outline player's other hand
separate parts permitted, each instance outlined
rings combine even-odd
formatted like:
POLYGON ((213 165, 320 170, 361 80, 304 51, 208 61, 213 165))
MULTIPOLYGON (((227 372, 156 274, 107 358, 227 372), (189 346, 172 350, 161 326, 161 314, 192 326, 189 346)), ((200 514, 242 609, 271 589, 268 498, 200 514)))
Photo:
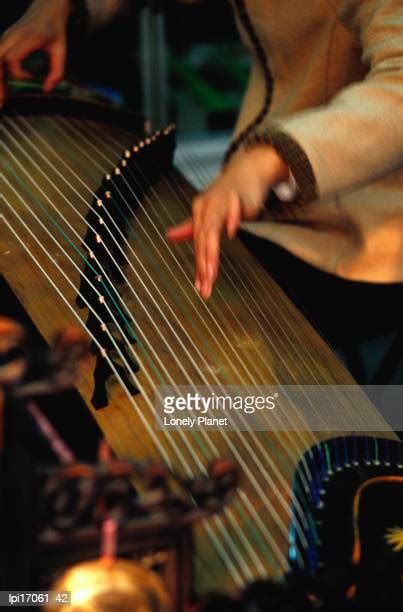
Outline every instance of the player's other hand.
POLYGON ((42 50, 49 56, 49 70, 43 84, 44 91, 49 92, 62 78, 64 73, 66 54, 66 33, 67 23, 70 12, 70 0, 35 0, 27 11, 13 26, 4 32, 0 40, 0 108, 3 104, 5 96, 5 82, 6 74, 15 79, 24 80, 31 78, 30 73, 25 70, 22 65, 23 60, 35 51, 42 50))
POLYGON ((179 225, 168 230, 167 239, 176 242, 193 240, 195 251, 195 286, 204 299, 209 299, 218 274, 220 254, 220 240, 224 232, 231 239, 235 237, 242 221, 256 219, 262 210, 271 187, 277 183, 288 178, 289 168, 273 147, 265 145, 257 145, 252 148, 237 153, 214 182, 204 191, 198 194, 193 202, 192 216, 179 225))

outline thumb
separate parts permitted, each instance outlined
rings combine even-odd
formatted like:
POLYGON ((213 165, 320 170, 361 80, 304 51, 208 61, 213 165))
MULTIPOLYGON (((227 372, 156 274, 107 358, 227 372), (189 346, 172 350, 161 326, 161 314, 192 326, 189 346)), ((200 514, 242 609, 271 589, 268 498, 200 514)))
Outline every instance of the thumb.
POLYGON ((191 217, 180 224, 174 227, 168 229, 166 235, 169 241, 177 242, 188 241, 193 239, 193 222, 191 217))

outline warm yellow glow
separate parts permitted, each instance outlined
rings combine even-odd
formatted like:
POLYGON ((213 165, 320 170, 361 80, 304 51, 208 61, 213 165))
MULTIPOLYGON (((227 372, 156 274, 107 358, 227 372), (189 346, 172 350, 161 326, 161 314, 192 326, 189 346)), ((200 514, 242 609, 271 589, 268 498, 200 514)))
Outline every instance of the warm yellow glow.
POLYGON ((389 545, 393 548, 394 552, 399 552, 403 551, 403 527, 394 527, 388 529, 386 534, 385 539, 388 545, 389 545))
MULTIPOLYGON (((102 558, 94 561, 84 562, 72 567, 53 585, 52 590, 71 592, 71 605, 67 610, 77 612, 102 612, 106 611, 127 612, 169 612, 169 598, 164 585, 158 575, 133 561, 108 558, 102 558)), ((47 610, 53 610, 50 605, 47 610)), ((60 606, 57 612, 61 612, 60 606)))

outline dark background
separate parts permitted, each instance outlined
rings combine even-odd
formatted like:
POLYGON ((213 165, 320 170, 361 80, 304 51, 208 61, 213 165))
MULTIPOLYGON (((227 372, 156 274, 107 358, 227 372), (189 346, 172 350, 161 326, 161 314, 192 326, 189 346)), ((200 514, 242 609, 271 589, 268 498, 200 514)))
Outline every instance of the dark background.
MULTIPOLYGON (((230 4, 227 0, 205 0, 195 4, 184 4, 172 1, 165 3, 164 20, 166 59, 166 73, 160 77, 166 79, 168 87, 167 114, 169 121, 176 121, 183 131, 224 130, 231 129, 236 117, 242 92, 247 78, 248 61, 240 43, 236 29, 230 4)), ((141 74, 142 51, 139 34, 141 11, 134 10, 129 14, 118 16, 107 26, 97 29, 78 30, 71 24, 69 39, 67 79, 85 86, 93 87, 97 92, 140 112, 144 112, 143 103, 143 86, 141 74)), ((0 31, 4 31, 19 18, 30 4, 30 0, 2 0, 0 15, 0 31)), ((35 61, 34 70, 39 78, 45 67, 43 63, 41 69, 35 61)))

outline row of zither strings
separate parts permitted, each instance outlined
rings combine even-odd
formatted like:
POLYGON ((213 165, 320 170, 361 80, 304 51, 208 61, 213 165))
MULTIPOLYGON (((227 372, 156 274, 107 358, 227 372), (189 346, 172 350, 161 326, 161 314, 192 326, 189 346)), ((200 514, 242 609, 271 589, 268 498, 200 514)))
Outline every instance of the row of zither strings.
MULTIPOLYGON (((286 565, 285 550, 284 545, 280 548, 272 533, 273 529, 268 528, 242 490, 240 490, 238 506, 236 512, 241 515, 250 517, 249 528, 245 534, 239 527, 239 521, 230 514, 228 519, 233 533, 230 538, 225 531, 224 539, 227 549, 215 539, 214 544, 234 579, 238 583, 251 578, 256 569, 261 576, 267 573, 267 567, 284 571, 286 565), (241 549, 234 548, 234 542, 238 539, 241 543, 241 549), (252 565, 248 565, 248 556, 253 561, 252 565)), ((224 434, 227 445, 242 467, 254 489, 258 491, 260 501, 263 502, 269 516, 274 518, 274 525, 278 524, 281 531, 281 537, 286 543, 287 533, 287 520, 281 519, 275 507, 278 498, 283 508, 283 513, 288 512, 288 498, 291 493, 289 483, 278 468, 275 462, 269 458, 270 447, 265 447, 253 433, 253 443, 258 449, 258 454, 245 437, 236 433, 238 447, 233 443, 228 434, 224 434), (268 483, 271 487, 271 491, 276 491, 277 498, 270 500, 268 493, 268 483), (256 463, 256 467, 249 468, 248 463, 250 457, 256 463), (271 470, 263 469, 262 461, 271 466, 271 470), (264 489, 259 481, 262 474, 264 475, 264 489)), ((187 437, 180 433, 183 443, 181 447, 176 453, 179 459, 186 449, 189 453, 199 469, 218 452, 210 439, 203 434, 196 434, 192 436, 196 444, 189 445, 187 437), (204 455, 200 462, 200 454, 204 455)), ((211 536, 211 525, 205 525, 211 536)), ((169 442, 173 440, 174 435, 169 435, 169 442)), ((237 381, 247 381, 241 377, 237 381)), ((219 524, 219 532, 224 528, 219 524)), ((299 455, 299 449, 296 449, 296 455, 299 455)), ((220 383, 217 377, 214 382, 220 383)), ((189 462, 187 458, 184 466, 189 462)), ((80 135, 76 131, 75 136, 80 135)), ((63 153, 66 154, 66 146, 63 153)))
MULTIPOLYGON (((287 537, 286 520, 279 517, 276 507, 288 508, 289 499, 292 495, 290 488, 290 475, 295 459, 306 447, 315 442, 315 436, 311 433, 280 436, 274 433, 269 436, 257 436, 252 433, 235 432, 231 436, 223 431, 224 445, 228 447, 243 470, 264 506, 267 517, 279 528, 280 540, 287 537), (281 449, 287 465, 281 465, 281 458, 278 454, 274 462, 270 452, 281 449), (279 444, 273 445, 273 438, 277 438, 279 444)), ((128 225, 130 237, 133 233, 133 227, 140 230, 134 233, 132 242, 136 248, 148 253, 149 268, 153 261, 155 269, 164 269, 165 262, 173 272, 169 280, 171 287, 166 284, 167 269, 164 278, 160 273, 157 277, 164 289, 163 295, 154 287, 157 302, 163 304, 168 295, 174 305, 179 304, 175 298, 181 293, 183 283, 193 283, 189 259, 182 256, 182 251, 174 251, 163 238, 167 225, 178 220, 155 196, 154 189, 150 184, 144 202, 138 197, 137 208, 143 215, 139 228, 135 216, 128 225)), ((234 515, 226 516, 227 526, 223 536, 226 548, 221 555, 237 582, 247 580, 255 567, 262 576, 268 565, 284 568, 284 555, 266 525, 248 500, 243 497, 242 489, 239 493, 239 507, 235 512, 249 515, 255 531, 250 528, 241 535, 234 515), (227 528, 235 530, 239 544, 239 550, 234 548, 233 539, 231 546, 227 528)), ((224 348, 222 359, 226 358, 226 368, 222 368, 220 373, 231 372, 233 377, 220 378, 212 372, 207 380, 217 384, 224 382, 267 382, 256 368, 252 356, 240 362, 239 352, 234 345, 234 326, 237 333, 243 324, 225 304, 226 289, 218 287, 217 292, 220 299, 210 305, 200 304, 197 294, 191 296, 209 323, 209 329, 196 330, 201 347, 207 340, 217 368, 222 364, 217 357, 218 349, 214 337, 224 333, 221 344, 224 348), (222 324, 224 318, 228 319, 227 325, 222 324)), ((86 148, 92 153, 87 156, 88 163, 82 174, 88 178, 93 172, 108 172, 114 164, 118 146, 120 151, 122 143, 94 124, 61 120, 53 128, 64 137, 63 158, 75 157, 78 149, 86 148)), ((249 314, 264 339, 275 344, 276 339, 272 323, 273 315, 292 333, 292 326, 288 323, 280 304, 267 300, 267 314, 254 298, 254 291, 261 280, 250 270, 240 271, 230 259, 230 264, 224 271, 235 297, 249 303, 249 314)), ((186 451, 197 468, 216 453, 215 441, 201 433, 185 435, 181 434, 167 436, 171 441, 178 437, 182 443, 179 449, 174 450, 179 459, 186 451), (187 437, 193 438, 190 445, 187 437)), ((175 183, 174 172, 165 168, 162 174, 169 190, 175 191, 175 199, 179 213, 183 216, 188 212, 188 203, 175 183)), ((186 316, 193 327, 196 311, 188 295, 183 295, 181 315, 186 316), (183 300, 188 302, 184 308, 183 300)), ((131 199, 122 196, 122 207, 125 215, 133 214, 132 208, 137 189, 130 188, 128 195, 131 199)), ((160 358, 163 353, 148 347, 149 338, 143 336, 142 341, 160 370, 164 372, 160 358)), ((110 181, 115 187, 117 177, 122 177, 123 186, 127 187, 127 179, 119 164, 116 168, 119 172, 110 172, 110 181)), ((127 247, 125 266, 134 260, 130 256, 130 246, 121 232, 118 239, 127 247)), ((177 348, 169 351, 166 369, 175 364, 177 348)), ((274 346, 273 350, 281 363, 287 360, 287 355, 274 346)), ((191 348, 201 363, 203 357, 198 347, 191 343, 191 348)), ((30 129, 24 123, 32 126, 28 120, 20 119, 20 131, 30 129)), ((120 304, 120 308, 128 317, 133 309, 120 304)), ((169 315, 179 329, 180 323, 170 311, 169 315)), ((142 348, 137 346, 136 355, 139 363, 142 348)), ((172 347, 175 335, 172 331, 169 341, 172 347)), ((308 470, 304 476, 308 484, 310 475, 308 470)), ((71 161, 61 169, 65 174, 71 161)), ((131 147, 126 149, 131 155, 139 151, 131 151, 131 147)), ((222 526, 217 525, 218 532, 222 534, 222 526)), ((104 219, 109 228, 108 214, 104 219)), ((110 331, 105 331, 106 336, 111 337, 110 331)), ((268 358, 267 365, 268 371, 271 363, 268 358)), ((150 289, 152 284, 148 279, 147 284, 150 289)), ((138 376, 132 376, 133 380, 138 381, 138 376)), ((303 522, 303 511, 299 519, 303 522)), ((124 284, 130 284, 126 277, 124 284)), ((126 161, 126 153, 121 160, 126 161)), ((147 371, 148 366, 139 371, 147 371)), ((159 166, 154 159, 152 164, 159 166)), ((131 368, 125 364, 129 373, 131 368)), ((190 461, 187 456, 183 462, 190 461)), ((113 320, 118 318, 112 313, 113 320)), ((127 350, 131 350, 127 341, 127 350)), ((201 372, 200 379, 205 377, 201 372)))

